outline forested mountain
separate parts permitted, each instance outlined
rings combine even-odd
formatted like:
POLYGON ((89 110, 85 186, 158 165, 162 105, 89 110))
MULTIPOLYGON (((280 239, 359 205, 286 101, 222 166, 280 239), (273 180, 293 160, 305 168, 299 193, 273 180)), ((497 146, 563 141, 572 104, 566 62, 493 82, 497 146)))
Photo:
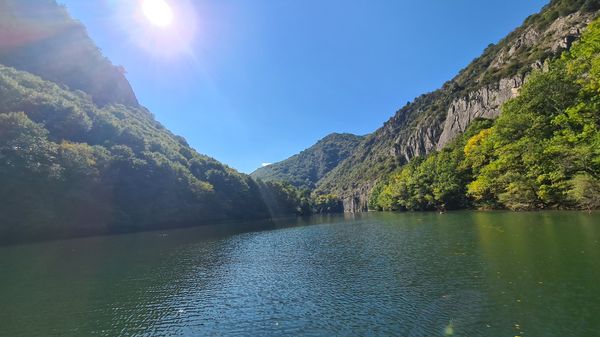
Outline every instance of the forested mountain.
POLYGON ((470 122, 478 118, 494 118, 499 115, 502 104, 515 97, 530 73, 535 70, 544 69, 546 61, 557 57, 577 40, 586 26, 593 20, 600 8, 600 0, 553 0, 539 13, 527 18, 524 24, 498 43, 490 45, 479 58, 474 61, 440 89, 421 96, 401 109, 382 127, 366 138, 352 155, 335 168, 318 183, 316 194, 333 194, 342 197, 346 212, 367 210, 369 197, 377 182, 417 156, 422 156, 444 147, 469 126, 470 122))
POLYGON ((0 51, 0 242, 55 238, 187 226, 235 220, 265 218, 275 215, 301 213, 310 211, 310 201, 298 191, 283 184, 257 182, 190 148, 184 139, 171 133, 155 120, 151 113, 139 105, 123 73, 104 58, 88 37, 83 26, 71 19, 65 9, 52 0, 0 0, 0 51))
POLYGON ((252 177, 266 181, 282 181, 291 183, 295 187, 303 189, 314 189, 319 181, 342 161, 349 157, 364 137, 351 134, 345 134, 333 133, 320 140, 314 145, 298 154, 291 157, 283 161, 260 168, 255 171, 251 174, 252 177))
POLYGON ((466 131, 441 151, 432 153, 425 158, 417 158, 382 182, 376 187, 371 199, 371 208, 387 210, 419 210, 457 208, 476 206, 482 208, 507 208, 515 210, 525 210, 547 208, 575 208, 592 210, 600 206, 600 18, 588 27, 579 41, 559 59, 549 62, 543 70, 534 72, 520 90, 520 95, 504 104, 502 115, 494 122, 487 120, 475 120, 466 131))
POLYGON ((148 110, 139 105, 122 69, 108 61, 89 38, 84 27, 70 17, 66 9, 52 0, 0 0, 0 209, 0 243, 176 227, 315 212, 360 211, 368 209, 399 210, 420 210, 470 207, 523 209, 546 208, 597 208, 600 203, 600 144, 598 112, 600 108, 600 23, 592 23, 600 7, 600 0, 555 0, 496 45, 490 45, 482 55, 439 90, 421 96, 397 112, 384 126, 366 137, 333 133, 302 153, 253 173, 255 180, 193 150, 184 139, 165 129, 148 110))
POLYGON ((39 76, 46 80, 65 85, 73 90, 81 90, 90 95, 94 103, 100 106, 111 103, 119 103, 127 105, 137 105, 137 100, 129 83, 125 77, 123 68, 114 66, 101 53, 89 37, 84 26, 70 17, 65 7, 57 5, 55 0, 0 0, 0 64, 29 72, 39 76))

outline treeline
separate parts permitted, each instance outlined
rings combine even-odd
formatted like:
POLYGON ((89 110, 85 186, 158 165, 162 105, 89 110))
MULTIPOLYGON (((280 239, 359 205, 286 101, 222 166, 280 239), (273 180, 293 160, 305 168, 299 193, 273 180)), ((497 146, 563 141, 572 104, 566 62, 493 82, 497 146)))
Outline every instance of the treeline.
POLYGON ((0 242, 7 242, 168 228, 308 213, 317 208, 307 194, 282 184, 257 182, 190 148, 184 139, 169 132, 144 108, 120 105, 96 106, 89 95, 80 91, 71 91, 33 75, 0 65, 0 201, 0 242))
POLYGON ((341 163, 317 184, 317 193, 335 193, 346 198, 362 196, 364 192, 415 157, 424 154, 428 148, 419 141, 427 138, 437 140, 440 125, 443 125, 452 102, 488 85, 497 85, 500 80, 530 73, 533 64, 560 56, 561 49, 556 45, 555 28, 568 29, 581 26, 600 9, 600 0, 552 0, 537 14, 531 15, 523 24, 497 43, 489 45, 483 53, 439 89, 420 96, 397 111, 393 117, 380 128, 370 135, 355 149, 350 157, 341 163), (540 34, 533 44, 522 43, 521 38, 528 31, 540 34), (553 21, 558 25, 551 30, 553 21), (563 18, 561 23, 557 22, 558 18, 563 18), (574 15, 568 20, 564 17, 574 15))
POLYGON ((503 208, 522 210, 554 208, 563 209, 594 209, 600 206, 600 21, 596 20, 591 24, 578 42, 558 59, 548 63, 547 70, 532 74, 520 91, 520 95, 503 105, 502 114, 495 122, 483 120, 474 121, 465 133, 441 151, 414 160, 389 176, 374 188, 370 201, 370 208, 382 210, 441 210, 474 207, 481 208, 503 208))
POLYGON ((287 182, 273 181, 263 181, 257 178, 257 182, 261 189, 261 196, 265 201, 272 215, 305 215, 325 213, 340 213, 344 211, 341 199, 332 194, 318 195, 313 194, 311 190, 298 188, 287 182))
POLYGON ((65 85, 74 90, 81 90, 90 95, 94 103, 101 106, 112 103, 131 105, 138 105, 137 99, 125 76, 125 70, 121 67, 115 66, 104 56, 88 35, 85 26, 69 16, 66 6, 57 4, 56 0, 1 0, 0 5, 0 34, 4 37, 0 41, 0 64, 29 72, 49 81, 65 85))
POLYGON ((266 181, 284 181, 290 183, 297 188, 314 190, 316 186, 322 178, 352 154, 355 148, 363 141, 364 137, 351 134, 345 134, 333 133, 320 140, 314 145, 298 154, 280 162, 263 167, 258 169, 251 174, 252 177, 266 181))
MULTIPOLYGON (((0 32, 7 37, 0 47, 0 243, 37 239, 45 239, 188 226, 302 214, 318 209, 313 201, 297 190, 284 185, 259 182, 193 150, 183 138, 173 134, 156 121, 151 113, 139 105, 122 69, 106 59, 88 36, 84 26, 70 17, 65 7, 52 0, 0 0, 0 32)), ((203 125, 198 125, 198 132, 202 132, 203 125)))

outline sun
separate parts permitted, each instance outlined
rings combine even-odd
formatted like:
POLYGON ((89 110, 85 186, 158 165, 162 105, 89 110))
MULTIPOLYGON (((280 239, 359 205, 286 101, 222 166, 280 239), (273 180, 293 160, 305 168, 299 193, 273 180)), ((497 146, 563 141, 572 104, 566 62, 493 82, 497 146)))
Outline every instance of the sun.
POLYGON ((150 22, 154 25, 161 27, 167 27, 172 23, 173 19, 173 12, 171 8, 168 3, 164 0, 144 0, 142 4, 142 8, 145 15, 150 22))

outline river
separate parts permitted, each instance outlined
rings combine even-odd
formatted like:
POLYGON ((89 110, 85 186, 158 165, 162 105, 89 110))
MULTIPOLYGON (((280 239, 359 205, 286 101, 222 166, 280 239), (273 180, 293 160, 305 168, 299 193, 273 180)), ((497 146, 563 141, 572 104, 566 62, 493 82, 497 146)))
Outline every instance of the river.
POLYGON ((377 213, 318 217, 103 237, 88 238, 0 247, 0 336, 424 336, 558 336, 598 336, 600 332, 600 213, 566 212, 465 212, 446 213, 377 213))

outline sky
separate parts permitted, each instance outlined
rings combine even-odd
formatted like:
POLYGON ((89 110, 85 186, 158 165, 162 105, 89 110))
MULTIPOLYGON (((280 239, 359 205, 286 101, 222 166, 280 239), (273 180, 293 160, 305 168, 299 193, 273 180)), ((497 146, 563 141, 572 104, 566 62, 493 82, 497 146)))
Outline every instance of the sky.
POLYGON ((249 173, 262 165, 283 160, 305 149, 332 132, 347 132, 362 135, 373 132, 409 101, 422 94, 437 89, 480 54, 489 44, 497 42, 523 22, 526 17, 540 10, 546 2, 542 0, 252 0, 166 0, 171 16, 166 18, 164 7, 152 23, 141 0, 58 0, 66 5, 74 18, 80 20, 101 50, 114 64, 123 66, 141 104, 148 108, 164 126, 184 138, 199 152, 210 156, 242 172, 249 173))

